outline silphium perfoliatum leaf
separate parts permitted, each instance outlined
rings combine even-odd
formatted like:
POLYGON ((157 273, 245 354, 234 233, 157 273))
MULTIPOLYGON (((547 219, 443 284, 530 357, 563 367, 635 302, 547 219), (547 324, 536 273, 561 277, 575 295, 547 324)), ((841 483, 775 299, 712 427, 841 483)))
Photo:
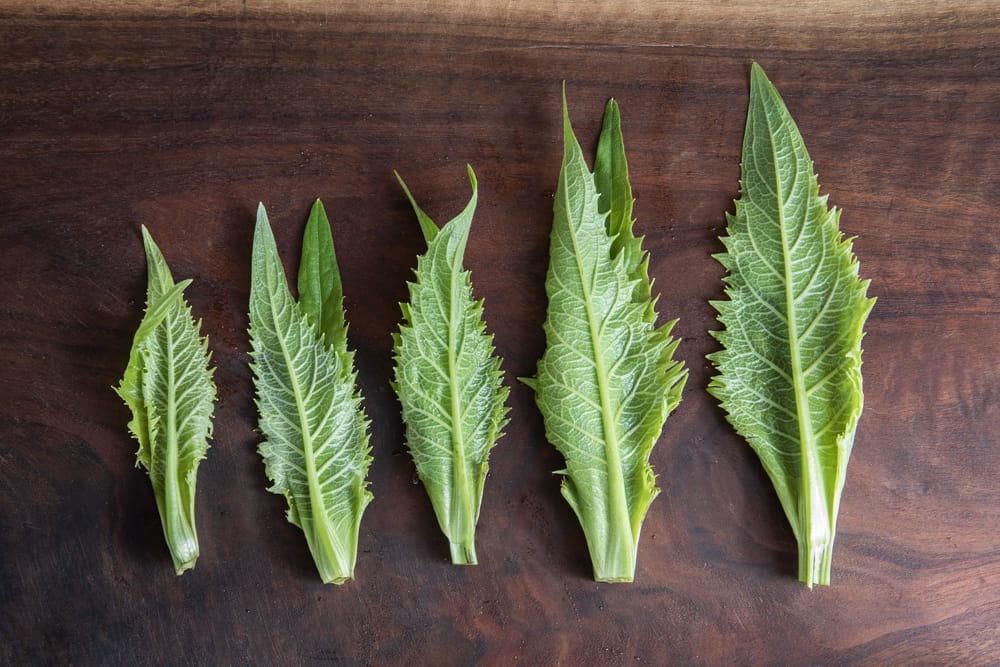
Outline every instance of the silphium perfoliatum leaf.
POLYGON ((839 210, 828 209, 800 133, 778 93, 757 63, 752 66, 749 110, 743 145, 741 187, 735 215, 728 215, 727 236, 722 238, 726 251, 716 256, 729 273, 725 278, 727 300, 712 302, 725 329, 712 334, 723 348, 708 356, 718 371, 707 390, 719 400, 730 422, 754 449, 772 481, 799 545, 799 579, 810 586, 829 583, 837 516, 849 458, 863 404, 861 358, 863 326, 875 300, 866 296, 869 281, 861 280, 850 242, 839 231, 839 210))
POLYGON ((687 373, 681 362, 672 359, 679 341, 669 336, 675 321, 659 326, 648 271, 648 256, 633 231, 633 201, 623 143, 618 105, 612 100, 607 105, 593 173, 589 170, 571 126, 563 94, 564 155, 555 201, 546 289, 549 307, 545 323, 546 349, 538 365, 537 378, 525 381, 536 390, 536 401, 544 419, 547 438, 566 458, 561 490, 583 526, 596 581, 625 582, 633 581, 641 527, 649 506, 659 492, 649 458, 669 413, 679 404, 687 373))
POLYGON ((193 567, 200 554, 195 519, 195 497, 197 470, 209 447, 208 440, 212 434, 212 414, 216 393, 207 342, 200 334, 200 322, 196 323, 182 293, 191 280, 175 284, 167 263, 144 225, 142 233, 148 268, 146 311, 134 338, 127 369, 116 391, 132 411, 129 429, 138 442, 137 465, 146 469, 151 480, 164 533, 177 575, 193 567))
POLYGON ((418 206, 398 174, 399 181, 410 200, 428 247, 418 258, 414 281, 409 284, 409 302, 401 305, 404 319, 398 334, 394 335, 395 369, 394 387, 400 400, 407 441, 418 474, 430 498, 441 529, 449 541, 453 564, 476 564, 475 531, 481 507, 489 455, 506 423, 508 388, 502 384, 501 359, 494 354, 493 337, 485 331, 482 300, 473 299, 470 275, 462 263, 477 201, 477 183, 471 167, 467 170, 472 184, 472 197, 463 212, 440 228, 418 206))
POLYGON ((323 583, 341 584, 354 577, 361 517, 372 496, 367 487, 366 475, 370 464, 368 422, 362 407, 353 352, 348 347, 340 277, 327 215, 318 199, 307 222, 298 279, 298 302, 291 296, 272 231, 262 204, 259 208, 253 247, 250 307, 250 332, 260 431, 264 438, 259 447, 273 493, 284 495, 288 503, 288 520, 302 529, 323 583))

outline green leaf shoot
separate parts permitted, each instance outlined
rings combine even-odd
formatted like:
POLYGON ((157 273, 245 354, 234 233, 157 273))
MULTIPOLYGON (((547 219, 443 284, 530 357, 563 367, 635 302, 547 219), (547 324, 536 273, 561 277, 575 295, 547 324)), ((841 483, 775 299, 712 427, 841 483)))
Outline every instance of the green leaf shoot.
POLYGON ((741 185, 735 215, 728 214, 727 236, 721 238, 726 251, 716 256, 729 273, 725 279, 727 300, 712 303, 725 330, 712 332, 723 348, 708 356, 718 371, 707 390, 719 400, 735 430, 749 442, 769 475, 799 545, 799 579, 812 588, 813 584, 829 585, 837 517, 848 462, 863 405, 861 351, 864 324, 875 300, 866 296, 869 281, 861 279, 850 239, 845 240, 839 229, 839 210, 828 209, 801 135, 780 96, 757 63, 752 64, 749 110, 743 145, 741 185))
POLYGON ((207 339, 200 336, 200 322, 196 323, 182 293, 191 280, 175 284, 168 264, 144 225, 142 233, 148 268, 146 312, 134 337, 128 365, 116 391, 133 413, 128 427, 138 443, 137 465, 145 469, 150 477, 165 537, 177 575, 194 567, 200 553, 195 518, 195 494, 198 465, 205 457, 212 432, 212 416, 216 390, 212 377, 207 339))
POLYGON ((508 388, 502 384, 501 359, 494 354, 493 337, 485 332, 482 301, 473 299, 470 275, 462 263, 477 200, 477 183, 471 167, 467 168, 473 191, 468 205, 458 216, 440 228, 420 209, 402 179, 396 175, 414 209, 427 243, 427 251, 418 257, 415 281, 408 284, 410 301, 401 305, 404 320, 394 338, 395 366, 394 386, 401 404, 407 442, 419 476, 431 500, 441 529, 448 539, 453 564, 476 564, 475 531, 481 507, 489 454, 506 423, 508 388))
POLYGON ((259 447, 273 493, 284 495, 288 504, 288 521, 302 529, 323 583, 341 584, 354 578, 361 515, 372 498, 365 481, 370 462, 368 420, 362 408, 353 351, 348 349, 340 278, 329 222, 321 203, 315 201, 305 230, 298 282, 299 302, 291 294, 263 204, 258 210, 253 249, 250 306, 250 330, 260 432, 264 438, 259 447))
POLYGON ((659 327, 648 272, 648 255, 642 250, 642 238, 633 235, 632 198, 617 102, 607 103, 593 174, 589 169, 570 123, 564 90, 563 97, 564 156, 556 194, 546 288, 549 304, 544 328, 547 344, 535 379, 525 380, 536 391, 536 401, 544 419, 547 438, 566 458, 561 491, 576 514, 585 533, 596 581, 629 582, 634 579, 640 531, 647 509, 659 492, 649 458, 669 413, 679 404, 688 373, 673 356, 679 341, 669 336, 676 319, 659 327))

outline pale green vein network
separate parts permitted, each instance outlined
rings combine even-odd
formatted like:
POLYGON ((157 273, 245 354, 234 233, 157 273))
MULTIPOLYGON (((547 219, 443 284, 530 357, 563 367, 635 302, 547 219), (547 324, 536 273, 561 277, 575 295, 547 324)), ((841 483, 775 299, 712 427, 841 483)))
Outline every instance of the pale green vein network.
POLYGON ((206 338, 200 337, 200 323, 195 322, 181 292, 191 281, 175 284, 166 262, 147 229, 142 227, 148 267, 147 310, 135 337, 128 367, 117 391, 134 413, 128 426, 139 443, 136 463, 146 469, 151 480, 165 536, 177 574, 194 567, 199 554, 195 517, 195 497, 197 470, 209 447, 208 441, 212 434, 212 414, 216 392, 206 338))
POLYGON ((441 530, 449 540, 453 564, 476 564, 475 531, 481 507, 489 454, 506 424, 508 388, 502 385, 501 359, 494 354, 493 337, 487 333, 483 319, 483 303, 473 298, 470 275, 462 264, 477 199, 477 186, 474 173, 468 168, 474 193, 464 211, 440 228, 417 205, 401 178, 400 182, 412 204, 428 245, 426 252, 418 257, 414 282, 409 283, 409 302, 402 305, 404 320, 395 339, 395 388, 400 400, 408 447, 420 478, 430 498, 441 530))
MULTIPOLYGON (((327 314, 323 307, 342 308, 338 273, 329 234, 329 225, 318 201, 309 222, 303 248, 303 265, 318 253, 327 280, 316 279, 315 285, 323 285, 305 306, 295 301, 290 294, 265 211, 260 207, 254 241, 250 311, 253 367, 261 429, 264 438, 259 448, 273 492, 286 496, 289 520, 302 529, 324 583, 342 583, 354 577, 360 519, 372 496, 367 489, 366 474, 370 464, 368 424, 357 388, 352 352, 347 349, 343 314, 327 314)), ((299 275, 302 292, 309 278, 299 275)))
POLYGON ((657 328, 647 269, 648 259, 632 229, 632 201, 617 104, 609 102, 593 175, 589 170, 570 126, 564 98, 564 159, 555 199, 549 270, 546 281, 549 306, 545 327, 547 346, 539 365, 537 379, 529 381, 545 421, 547 437, 567 459, 562 492, 579 518, 587 539, 596 578, 601 581, 632 581, 641 525, 650 504, 658 493, 649 457, 666 418, 679 401, 687 371, 672 356, 678 342, 668 336, 673 323, 657 328))
POLYGON ((755 63, 752 70, 750 104, 744 142, 741 193, 723 241, 726 251, 716 257, 730 273, 725 279, 727 301, 713 302, 725 330, 713 333, 724 349, 709 356, 719 371, 708 390, 720 400, 730 422, 757 452, 777 491, 800 546, 800 578, 808 584, 828 582, 837 511, 857 422, 863 405, 860 370, 862 326, 875 300, 866 297, 868 281, 860 281, 850 242, 841 237, 838 211, 827 209, 802 138, 776 90, 755 63))

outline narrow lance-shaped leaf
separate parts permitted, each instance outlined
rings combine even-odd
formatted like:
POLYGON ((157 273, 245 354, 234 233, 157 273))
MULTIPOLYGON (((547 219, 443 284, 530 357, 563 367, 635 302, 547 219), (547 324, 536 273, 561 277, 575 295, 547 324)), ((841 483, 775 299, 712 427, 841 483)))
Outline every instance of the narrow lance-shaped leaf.
POLYGON ((353 369, 353 352, 349 352, 347 346, 347 325, 345 319, 342 284, 329 221, 321 201, 316 200, 311 210, 304 237, 297 285, 300 305, 307 317, 317 326, 326 344, 331 347, 346 361, 345 368, 353 369))
POLYGON ((729 215, 724 253, 716 256, 729 273, 725 279, 727 300, 712 303, 725 330, 712 333, 724 348, 708 356, 719 371, 709 384, 709 392, 719 399, 729 421, 755 450, 774 485, 799 545, 799 579, 809 585, 828 585, 838 510, 848 461, 862 408, 861 345, 864 323, 875 301, 866 297, 869 281, 860 281, 850 239, 845 240, 839 229, 839 211, 828 209, 801 136, 776 89, 755 62, 752 67, 749 110, 743 146, 741 187, 735 216, 729 215))
POLYGON ((395 337, 395 388, 400 399, 407 440, 419 476, 430 498, 440 526, 450 543, 453 564, 476 564, 475 535, 488 465, 488 456, 506 422, 508 388, 502 385, 501 359, 494 354, 493 337, 485 332, 482 301, 473 300, 470 277, 462 262, 477 199, 475 174, 468 168, 473 191, 467 208, 440 229, 417 205, 400 177, 396 174, 415 211, 429 249, 418 257, 415 282, 409 283, 410 303, 402 305, 404 321, 395 337))
POLYGON ((564 153, 555 202, 546 290, 549 303, 545 327, 547 345, 535 379, 526 381, 536 390, 536 401, 543 416, 547 437, 567 459, 561 491, 582 523, 597 581, 624 582, 633 581, 641 526, 649 505, 659 492, 649 458, 669 413, 678 405, 687 373, 673 355, 679 342, 669 336, 674 321, 659 327, 647 271, 648 257, 632 230, 632 198, 617 105, 612 99, 607 106, 593 175, 589 170, 569 121, 564 93, 563 100, 564 153))
POLYGON ((288 520, 302 529, 323 582, 340 584, 354 577, 361 515, 373 496, 367 489, 366 475, 370 464, 368 422, 362 407, 352 351, 348 350, 339 275, 329 223, 320 201, 315 202, 305 232, 298 284, 301 302, 296 302, 290 292, 263 204, 259 207, 253 249, 250 307, 250 329, 260 431, 265 437, 259 448, 273 492, 284 495, 288 503, 288 520))
POLYGON ((195 518, 195 497, 197 468, 209 448, 208 440, 211 436, 213 405, 216 395, 206 338, 200 337, 200 323, 195 322, 182 294, 190 280, 175 284, 163 256, 144 225, 142 232, 148 268, 147 303, 145 315, 134 338, 128 366, 116 391, 133 412, 128 427, 138 442, 137 465, 146 469, 150 477, 165 536, 177 575, 193 568, 199 555, 195 518))

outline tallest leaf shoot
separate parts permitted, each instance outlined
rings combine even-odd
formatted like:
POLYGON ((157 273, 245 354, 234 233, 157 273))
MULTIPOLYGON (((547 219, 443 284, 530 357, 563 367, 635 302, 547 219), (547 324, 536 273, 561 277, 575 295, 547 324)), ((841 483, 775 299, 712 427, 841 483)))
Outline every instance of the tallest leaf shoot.
POLYGON ((828 585, 838 509, 862 404, 861 350, 862 328, 875 300, 866 297, 869 282, 860 280, 850 240, 845 240, 839 229, 839 210, 828 210, 800 133, 778 93, 757 64, 752 65, 749 112, 743 145, 741 191, 734 216, 728 216, 727 236, 722 239, 727 251, 716 257, 730 273, 725 279, 727 300, 712 303, 725 330, 713 333, 724 349, 708 356, 718 369, 708 391, 719 399, 729 421, 754 449, 774 485, 799 546, 799 579, 809 585, 828 585))

